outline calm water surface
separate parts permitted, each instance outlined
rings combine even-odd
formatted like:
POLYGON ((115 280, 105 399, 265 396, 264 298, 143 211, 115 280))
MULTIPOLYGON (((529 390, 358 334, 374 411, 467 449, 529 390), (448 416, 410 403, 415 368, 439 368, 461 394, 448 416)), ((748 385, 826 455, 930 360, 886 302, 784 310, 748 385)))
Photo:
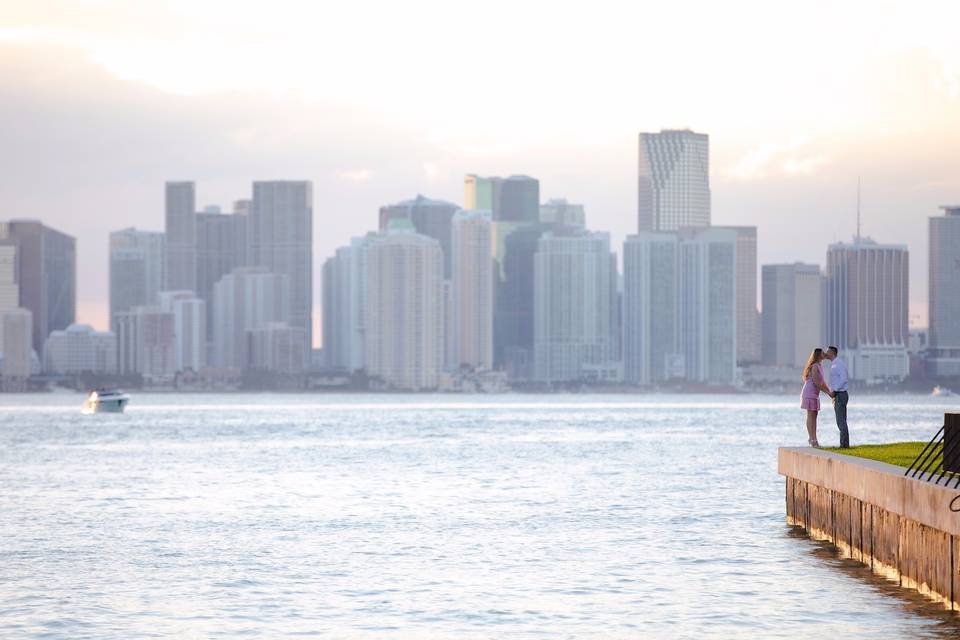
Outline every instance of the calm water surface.
MULTIPOLYGON (((806 443, 797 397, 761 396, 202 396, 136 395, 125 416, 80 416, 80 395, 0 396, 0 637, 86 638, 308 636, 391 638, 430 637, 943 637, 960 635, 960 619, 900 589, 784 525, 784 481, 776 473, 776 446, 806 443)), ((958 404, 927 397, 854 397, 850 409, 853 441, 927 439, 958 404)), ((821 443, 837 444, 836 427, 823 420, 821 443)))

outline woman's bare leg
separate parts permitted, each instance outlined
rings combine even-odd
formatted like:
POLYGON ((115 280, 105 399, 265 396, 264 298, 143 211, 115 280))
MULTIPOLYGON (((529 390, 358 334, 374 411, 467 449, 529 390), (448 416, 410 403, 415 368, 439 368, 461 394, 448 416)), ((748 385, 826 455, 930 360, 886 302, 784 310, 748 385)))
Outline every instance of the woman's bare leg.
POLYGON ((817 438, 817 417, 818 413, 815 411, 807 410, 806 425, 808 433, 809 442, 813 447, 818 443, 817 438))

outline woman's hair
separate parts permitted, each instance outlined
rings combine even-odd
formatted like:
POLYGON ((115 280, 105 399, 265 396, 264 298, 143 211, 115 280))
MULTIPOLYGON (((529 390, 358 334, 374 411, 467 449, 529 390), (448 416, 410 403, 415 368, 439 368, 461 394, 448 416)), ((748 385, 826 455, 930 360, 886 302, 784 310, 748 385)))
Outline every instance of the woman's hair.
POLYGON ((804 381, 810 377, 813 366, 820 362, 823 358, 823 349, 818 347, 813 350, 803 370, 802 377, 804 381))

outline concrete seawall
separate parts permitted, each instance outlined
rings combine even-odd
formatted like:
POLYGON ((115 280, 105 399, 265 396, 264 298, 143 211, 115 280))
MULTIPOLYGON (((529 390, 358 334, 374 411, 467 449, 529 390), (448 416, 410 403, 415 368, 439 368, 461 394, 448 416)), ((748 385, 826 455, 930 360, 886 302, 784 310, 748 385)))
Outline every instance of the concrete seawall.
POLYGON ((930 597, 951 609, 960 610, 960 516, 950 510, 950 503, 960 492, 940 485, 903 476, 905 469, 884 463, 807 448, 780 448, 778 459, 778 472, 786 477, 786 501, 787 523, 804 528, 812 538, 831 541, 847 556, 868 565, 876 572, 930 597))

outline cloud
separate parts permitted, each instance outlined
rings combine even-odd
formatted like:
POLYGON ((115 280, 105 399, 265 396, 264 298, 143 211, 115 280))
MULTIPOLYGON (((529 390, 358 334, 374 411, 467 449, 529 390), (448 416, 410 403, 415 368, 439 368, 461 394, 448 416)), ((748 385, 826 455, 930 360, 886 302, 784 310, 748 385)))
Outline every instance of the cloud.
POLYGON ((721 175, 740 180, 755 180, 780 175, 810 174, 829 160, 824 154, 802 153, 809 144, 807 137, 798 135, 785 142, 769 142, 753 147, 732 166, 720 171, 721 175))
POLYGON ((365 182, 370 180, 372 175, 371 171, 366 169, 360 170, 341 170, 336 172, 336 176, 338 179, 350 182, 365 182))

